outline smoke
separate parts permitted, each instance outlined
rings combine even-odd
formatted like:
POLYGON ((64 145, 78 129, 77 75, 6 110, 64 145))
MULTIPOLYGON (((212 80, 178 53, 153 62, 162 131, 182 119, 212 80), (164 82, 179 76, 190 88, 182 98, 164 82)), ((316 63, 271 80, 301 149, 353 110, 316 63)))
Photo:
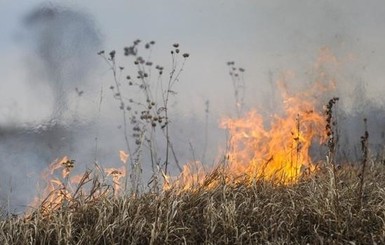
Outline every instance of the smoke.
MULTIPOLYGON (((318 72, 321 74, 328 74, 325 80, 331 81, 335 81, 335 88, 323 96, 324 103, 334 97, 338 97, 339 101, 337 105, 334 109, 337 146, 337 161, 342 163, 359 161, 362 157, 361 138, 367 129, 369 133, 369 145, 372 156, 378 159, 383 157, 382 155, 384 151, 383 146, 385 142, 384 134, 385 130, 385 112, 384 101, 379 97, 370 92, 377 85, 361 76, 365 61, 360 60, 364 55, 358 52, 355 59, 351 54, 346 54, 332 55, 334 62, 323 67, 318 72), (367 124, 366 126, 363 119, 367 119, 367 124)), ((335 48, 338 54, 339 49, 335 48)))
MULTIPOLYGON (((106 167, 120 166, 119 150, 126 149, 123 132, 120 107, 109 88, 113 78, 109 70, 104 66, 100 66, 101 58, 96 55, 102 48, 102 38, 92 18, 83 12, 69 8, 49 4, 41 6, 30 11, 22 20, 25 29, 23 43, 26 48, 25 57, 29 74, 28 82, 32 90, 24 95, 28 97, 52 96, 52 110, 48 118, 26 122, 19 119, 15 124, 1 125, 0 130, 0 169, 6 178, 0 178, 0 201, 8 204, 7 211, 11 213, 23 211, 45 184, 41 179, 40 173, 51 163, 56 159, 66 155, 71 159, 75 160, 74 174, 81 172, 87 167, 93 168, 95 161, 106 167), (102 78, 96 77, 104 71, 102 78)), ((175 121, 176 134, 171 133, 176 140, 176 150, 181 164, 192 159, 194 154, 198 156, 206 155, 206 159, 213 158, 213 154, 205 153, 206 147, 199 147, 195 150, 193 145, 203 143, 193 139, 204 137, 197 129, 205 126, 199 121, 190 122, 191 118, 183 118, 175 121), (192 139, 188 142, 182 138, 177 138, 180 132, 192 139)), ((150 178, 152 173, 148 164, 143 164, 142 178, 144 183, 150 178)), ((160 152, 164 152, 165 145, 162 137, 159 143, 160 152)), ((37 112, 45 105, 40 103, 38 108, 29 108, 37 112)), ((171 171, 177 175, 176 166, 170 166, 171 171)), ((144 152, 142 162, 149 162, 144 152)), ((209 145, 213 137, 204 141, 209 145)))
POLYGON ((28 29, 28 42, 36 55, 33 63, 39 62, 42 68, 40 72, 42 81, 48 82, 54 94, 55 104, 52 117, 58 119, 67 108, 67 100, 69 92, 79 91, 86 86, 89 81, 90 74, 97 65, 95 57, 95 53, 100 49, 101 43, 101 37, 92 19, 86 14, 80 11, 58 6, 50 5, 39 7, 31 11, 23 20, 25 28, 28 29))
MULTIPOLYGON (((18 92, 18 96, 24 96, 27 100, 37 97, 51 97, 52 101, 50 117, 38 120, 25 122, 18 120, 15 124, 0 125, 0 169, 3 176, 0 180, 0 201, 7 204, 7 212, 21 212, 36 194, 40 172, 44 169, 56 158, 69 154, 80 161, 88 159, 92 156, 95 126, 86 121, 80 121, 80 112, 78 105, 86 95, 91 96, 90 92, 95 86, 93 77, 94 71, 99 65, 96 53, 100 50, 102 43, 101 36, 92 18, 86 13, 70 8, 49 4, 40 6, 28 12, 22 20, 24 31, 20 42, 26 49, 24 55, 29 73, 28 82, 31 89, 28 93, 18 92)), ((38 113, 47 107, 42 101, 35 107, 31 106, 28 110, 38 113)))
MULTIPOLYGON (((277 83, 285 84, 283 89, 292 95, 300 94, 316 84, 323 85, 313 92, 314 99, 318 111, 322 112, 330 99, 337 97, 339 98, 338 102, 333 108, 333 127, 336 132, 336 142, 337 162, 342 163, 358 163, 362 157, 361 138, 367 129, 369 133, 369 145, 371 156, 377 159, 383 159, 385 139, 385 112, 384 101, 381 96, 377 96, 370 91, 378 85, 370 81, 366 81, 361 75, 364 66, 362 61, 358 57, 362 56, 359 52, 353 56, 351 52, 345 53, 338 45, 330 47, 325 47, 321 48, 314 61, 307 64, 302 64, 302 68, 298 71, 288 71, 282 72, 273 79, 278 83, 270 81, 271 85, 271 92, 265 96, 269 110, 267 114, 282 113, 282 98, 278 92, 280 89, 277 83), (363 123, 365 118, 368 123, 363 123)), ((325 160, 327 148, 325 144, 319 147, 315 146, 312 150, 312 155, 315 160, 325 160)), ((376 89, 380 91, 383 89, 376 89)))
MULTIPOLYGON (((339 101, 334 110, 336 114, 336 126, 338 134, 337 145, 338 161, 344 162, 360 160, 362 156, 360 140, 365 131, 364 118, 366 118, 371 154, 376 157, 382 158, 385 128, 385 110, 383 96, 384 88, 380 79, 383 75, 377 63, 382 51, 382 46, 371 40, 384 39, 377 21, 383 14, 381 8, 375 8, 379 3, 369 6, 357 1, 347 3, 327 1, 314 2, 310 5, 305 1, 295 1, 293 2, 284 2, 285 6, 280 5, 282 12, 277 19, 282 18, 282 25, 275 25, 275 28, 287 29, 292 31, 280 31, 284 34, 289 33, 289 45, 295 45, 294 49, 298 54, 285 64, 288 68, 294 66, 295 77, 289 82, 294 92, 301 91, 310 84, 320 81, 324 83, 335 82, 335 87, 317 98, 320 110, 332 97, 339 97, 339 101), (314 52, 321 47, 320 53, 314 52)), ((273 111, 280 104, 275 101, 271 107, 273 111)), ((326 155, 321 153, 318 158, 324 160, 326 155)), ((279 80, 279 75, 275 75, 275 80, 279 80)))
MULTIPOLYGON (((334 79, 337 87, 318 99, 320 108, 336 95, 340 100, 336 108, 339 139, 339 157, 343 160, 360 160, 360 138, 364 131, 363 119, 368 118, 369 142, 373 153, 380 153, 385 142, 385 116, 383 103, 378 96, 374 96, 373 91, 381 93, 378 76, 369 74, 363 67, 373 70, 378 67, 371 65, 370 58, 382 59, 367 51, 357 36, 373 36, 374 32, 366 29, 368 24, 365 15, 348 13, 353 7, 347 3, 315 2, 309 4, 305 1, 267 1, 259 6, 252 3, 251 14, 242 16, 244 9, 235 9, 245 3, 225 6, 231 15, 227 15, 213 3, 202 12, 207 17, 184 23, 162 15, 148 14, 139 24, 133 21, 126 25, 124 30, 140 26, 141 31, 150 32, 144 26, 158 26, 157 36, 168 32, 175 23, 184 31, 172 31, 176 39, 185 33, 202 37, 199 41, 190 35, 184 41, 193 48, 193 43, 200 43, 201 47, 193 49, 191 63, 185 72, 195 75, 180 90, 190 90, 195 93, 202 89, 202 105, 189 99, 177 102, 196 112, 201 107, 204 115, 203 101, 209 98, 211 105, 209 122, 200 121, 194 112, 172 119, 173 129, 171 133, 181 165, 185 159, 204 160, 211 163, 217 154, 218 138, 225 137, 223 131, 217 128, 219 111, 232 111, 231 78, 218 75, 226 72, 225 59, 235 59, 245 65, 248 107, 257 107, 268 117, 279 111, 281 101, 275 81, 280 79, 282 69, 293 69, 297 72, 287 85, 294 93, 302 90, 319 79, 327 82, 334 79), (323 46, 328 46, 339 62, 325 62, 320 65, 311 66, 318 57, 316 50, 323 46), (258 73, 268 72, 270 68, 272 72, 265 81, 256 78, 258 73), (357 52, 358 61, 349 57, 348 52, 357 52), (196 80, 204 80, 205 86, 201 88, 196 80), (226 16, 226 19, 218 19, 211 16, 226 16), (199 35, 193 33, 194 29, 199 29, 199 35), (208 24, 214 18, 216 25, 208 24), (210 11, 220 11, 216 15, 210 11), (243 40, 252 40, 252 44, 243 40), (221 44, 226 39, 229 43, 221 44), (270 94, 265 91, 271 88, 270 94), (204 40, 209 41, 203 46, 204 40), (206 33, 209 39, 204 39, 206 33)), ((100 69, 96 53, 102 49, 102 38, 97 26, 90 15, 74 8, 45 4, 29 11, 22 20, 24 30, 22 42, 26 48, 26 57, 29 74, 28 81, 31 91, 19 94, 27 101, 33 97, 48 97, 52 103, 41 103, 23 110, 38 113, 46 107, 50 109, 48 118, 43 117, 31 122, 18 121, 14 124, 0 125, 0 169, 5 177, 0 178, 0 200, 10 201, 10 207, 21 211, 35 193, 36 183, 40 172, 57 157, 67 155, 78 164, 89 163, 96 159, 104 164, 119 163, 118 150, 126 148, 121 128, 121 113, 108 88, 112 83, 104 84, 103 96, 93 92, 101 87, 93 75, 100 75, 101 69, 109 76, 106 66, 100 69), (100 97, 104 98, 101 115, 97 115, 100 97), (80 113, 89 113, 81 120, 80 113)), ((356 6, 357 11, 370 11, 363 2, 356 6)), ((319 159, 325 160, 325 154, 318 152, 319 159)), ((376 12, 376 16, 382 19, 384 15, 376 12)), ((187 12, 173 11, 183 16, 187 12)), ((16 111, 19 104, 9 111, 16 111)))

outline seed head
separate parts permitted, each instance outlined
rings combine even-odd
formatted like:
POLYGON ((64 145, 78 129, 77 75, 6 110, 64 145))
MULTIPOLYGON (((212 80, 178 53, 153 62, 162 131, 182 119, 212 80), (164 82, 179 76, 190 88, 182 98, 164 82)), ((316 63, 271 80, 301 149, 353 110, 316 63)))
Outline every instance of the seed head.
POLYGON ((125 47, 124 50, 124 55, 127 56, 131 55, 135 56, 137 53, 137 48, 136 50, 135 46, 131 46, 129 47, 125 47))
POLYGON ((115 57, 116 51, 114 50, 112 50, 109 54, 112 61, 115 57))
POLYGON ((141 41, 142 40, 138 39, 134 41, 134 45, 138 45, 141 41))

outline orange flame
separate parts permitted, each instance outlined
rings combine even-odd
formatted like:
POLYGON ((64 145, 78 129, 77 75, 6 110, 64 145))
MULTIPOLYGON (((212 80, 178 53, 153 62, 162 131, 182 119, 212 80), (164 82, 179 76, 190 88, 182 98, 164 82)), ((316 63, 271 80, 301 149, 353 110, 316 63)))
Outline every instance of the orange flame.
POLYGON ((121 160, 123 164, 126 164, 129 156, 129 154, 122 150, 119 151, 120 160, 121 160))
POLYGON ((114 195, 116 195, 121 192, 122 182, 121 184, 122 180, 121 179, 126 175, 124 166, 119 168, 104 168, 104 170, 108 176, 111 176, 112 178, 114 190, 114 195))
MULTIPOLYGON (((41 180, 45 181, 45 187, 38 197, 37 195, 29 206, 32 208, 40 207, 40 209, 44 214, 48 214, 53 211, 68 204, 78 196, 84 194, 85 186, 90 181, 89 176, 90 172, 86 171, 83 175, 70 175, 75 162, 64 155, 61 159, 57 159, 49 165, 47 169, 41 173, 41 180), (57 173, 61 171, 61 175, 57 173)), ((123 166, 119 168, 98 168, 112 178, 113 192, 101 190, 96 190, 92 191, 93 198, 97 198, 109 194, 117 195, 121 192, 122 182, 122 178, 126 176, 126 166, 123 166)), ((123 151, 119 151, 120 159, 123 165, 125 165, 128 159, 129 155, 123 151)))
MULTIPOLYGON (((334 87, 333 80, 326 84, 317 81, 308 91, 290 95, 281 81, 280 86, 283 99, 284 115, 273 114, 269 127, 266 127, 263 117, 254 110, 239 118, 226 118, 222 120, 220 126, 228 130, 229 134, 229 147, 226 164, 222 173, 229 184, 241 180, 245 183, 250 183, 255 180, 261 179, 286 184, 295 183, 306 172, 311 172, 315 169, 308 151, 315 141, 323 142, 325 138, 325 128, 326 124, 324 116, 316 106, 316 95, 321 91, 327 91, 334 87)), ((178 178, 166 177, 164 186, 164 190, 175 189, 179 191, 191 190, 202 184, 207 174, 201 165, 194 163, 193 165, 187 164, 178 178)))
MULTIPOLYGON (((265 120, 255 109, 240 118, 224 118, 219 125, 229 131, 228 151, 227 149, 225 164, 215 169, 221 171, 207 171, 201 163, 197 161, 186 164, 178 177, 164 176, 163 190, 175 190, 179 192, 195 190, 202 187, 207 188, 213 188, 218 184, 218 180, 210 182, 207 177, 209 173, 220 173, 223 181, 230 184, 240 182, 249 184, 256 180, 264 180, 286 184, 296 183, 305 172, 313 172, 316 168, 309 154, 310 147, 315 141, 325 142, 325 130, 326 122, 317 102, 322 94, 335 88, 336 79, 327 75, 325 71, 321 71, 314 84, 302 93, 290 94, 286 86, 286 76, 277 82, 283 99, 283 113, 271 115, 270 121, 265 120)), ((47 180, 47 186, 43 193, 45 209, 52 210, 74 197, 69 192, 71 185, 82 180, 79 176, 69 178, 74 162, 67 157, 54 161, 43 175, 43 179, 47 180), (52 177, 57 169, 62 169, 62 179, 52 177)), ((127 161, 130 155, 123 151, 118 151, 123 166, 118 168, 105 168, 101 171, 112 177, 114 196, 122 192, 122 181, 127 173, 127 161)), ((324 64, 328 63, 334 67, 338 66, 339 62, 328 48, 322 50, 315 66, 317 70, 322 70, 324 64)), ((31 206, 35 207, 41 203, 41 199, 36 198, 31 206)), ((291 76, 294 74, 290 73, 285 75, 291 76)))
POLYGON ((202 185, 205 179, 206 172, 203 166, 200 162, 196 161, 184 165, 181 174, 177 177, 171 177, 167 175, 164 176, 165 179, 163 189, 165 190, 169 190, 173 188, 176 188, 179 192, 186 191, 188 190, 197 188, 202 185))
POLYGON ((118 195, 121 191, 121 188, 123 185, 122 181, 123 179, 126 175, 126 168, 125 163, 126 165, 129 155, 129 154, 122 150, 120 150, 119 153, 120 159, 122 163, 125 166, 123 166, 119 168, 105 168, 104 170, 107 174, 108 176, 112 176, 113 185, 114 189, 114 195, 118 195))
POLYGON ((325 127, 324 120, 321 114, 315 112, 314 106, 307 101, 301 100, 297 97, 291 97, 286 100, 285 107, 285 115, 281 117, 274 115, 270 128, 266 129, 263 124, 263 118, 254 111, 248 113, 245 117, 237 119, 224 119, 220 125, 230 132, 230 149, 228 153, 229 158, 228 171, 233 178, 244 175, 249 180, 260 178, 268 180, 279 180, 285 183, 295 182, 301 175, 304 170, 315 170, 309 155, 309 149, 315 138, 322 139, 325 127))
MULTIPOLYGON (((283 113, 271 115, 271 120, 267 121, 254 110, 239 118, 226 118, 221 121, 220 126, 228 130, 229 134, 228 148, 225 163, 221 168, 221 174, 226 183, 235 183, 241 180, 246 183, 261 179, 285 184, 296 183, 305 172, 313 172, 316 168, 311 159, 309 152, 311 145, 317 141, 321 143, 326 140, 325 131, 326 123, 319 101, 325 93, 334 90, 336 86, 336 78, 328 74, 327 69, 331 68, 332 73, 336 71, 342 64, 334 55, 329 48, 322 48, 315 65, 317 76, 312 86, 300 93, 290 94, 287 88, 286 80, 293 77, 295 73, 287 72, 277 83, 281 93, 283 105, 283 113)), ((208 173, 201 167, 195 167, 196 171, 192 171, 191 164, 187 164, 178 178, 165 177, 164 190, 174 189, 179 190, 194 190, 195 186, 201 186, 208 173)), ((213 183, 207 186, 212 187, 213 183)))
POLYGON ((33 207, 41 206, 42 210, 47 211, 53 210, 57 208, 61 205, 68 201, 72 198, 72 194, 69 190, 72 184, 77 184, 75 183, 79 180, 79 176, 76 176, 72 179, 69 178, 69 174, 75 163, 66 156, 60 159, 56 159, 53 163, 49 165, 48 169, 43 172, 41 178, 46 181, 46 186, 41 195, 44 198, 35 197, 30 206, 33 207), (60 180, 60 177, 55 177, 55 171, 62 169, 62 175, 60 180))

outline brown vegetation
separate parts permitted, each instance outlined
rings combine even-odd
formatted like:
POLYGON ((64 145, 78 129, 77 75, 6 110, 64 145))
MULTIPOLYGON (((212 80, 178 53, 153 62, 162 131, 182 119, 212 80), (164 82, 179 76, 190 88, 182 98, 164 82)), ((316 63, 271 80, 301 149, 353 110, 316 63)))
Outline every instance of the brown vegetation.
MULTIPOLYGON (((367 167, 362 197, 360 186, 360 168, 346 166, 336 171, 337 189, 334 189, 331 173, 326 165, 315 174, 302 179, 298 183, 287 186, 260 180, 248 185, 242 183, 221 185, 211 188, 201 187, 193 191, 181 193, 175 190, 158 193, 147 193, 137 197, 133 196, 117 197, 108 196, 98 199, 79 198, 47 214, 38 210, 28 217, 17 217, 4 219, 0 223, 0 244, 7 244, 265 244, 270 242, 276 244, 329 244, 334 243, 369 244, 385 242, 385 168, 379 163, 371 163, 367 167), (338 203, 334 201, 335 191, 338 195, 338 203)), ((221 174, 218 172, 206 178, 221 178, 221 174)))

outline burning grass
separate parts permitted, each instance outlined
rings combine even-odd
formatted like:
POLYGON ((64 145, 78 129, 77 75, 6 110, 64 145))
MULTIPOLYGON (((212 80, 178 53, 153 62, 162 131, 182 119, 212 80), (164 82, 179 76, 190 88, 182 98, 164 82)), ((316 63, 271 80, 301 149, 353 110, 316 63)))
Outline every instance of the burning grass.
POLYGON ((66 204, 49 213, 39 209, 29 216, 8 218, 0 222, 0 244, 183 244, 262 244, 270 242, 275 243, 306 244, 339 243, 364 244, 385 243, 385 166, 379 163, 371 163, 367 169, 362 201, 359 189, 360 169, 352 166, 346 166, 336 171, 337 187, 331 184, 332 174, 329 166, 323 165, 316 175, 308 176, 291 185, 279 185, 262 179, 256 180, 252 184, 239 182, 231 184, 222 181, 223 177, 219 170, 206 177, 203 185, 193 191, 180 192, 176 188, 160 193, 146 193, 140 196, 117 196, 105 195, 98 199, 77 197, 66 204), (213 181, 220 183, 214 187, 206 188, 213 181))
MULTIPOLYGON (((25 215, 3 218, 0 222, 0 244, 263 244, 267 243, 282 244, 324 244, 339 243, 362 244, 385 243, 385 165, 381 162, 370 161, 368 149, 368 133, 365 119, 365 134, 361 139, 363 158, 361 166, 344 164, 342 168, 336 165, 336 152, 338 133, 333 105, 338 101, 338 97, 332 98, 322 112, 320 99, 325 92, 333 90, 336 81, 324 77, 302 92, 294 94, 288 92, 285 79, 278 82, 282 98, 282 114, 274 114, 268 122, 255 111, 242 115, 241 100, 236 96, 238 117, 223 119, 221 126, 229 131, 229 140, 224 159, 215 169, 208 170, 197 160, 180 168, 175 156, 175 162, 182 172, 178 177, 169 176, 167 169, 173 150, 168 131, 168 98, 172 85, 177 81, 187 55, 179 69, 173 58, 173 66, 163 103, 152 102, 146 72, 150 68, 138 67, 139 88, 143 90, 147 105, 140 119, 133 116, 131 107, 127 107, 120 91, 114 50, 107 56, 99 52, 112 69, 117 91, 111 86, 123 112, 124 135, 127 143, 127 152, 120 151, 120 158, 123 165, 118 168, 105 168, 97 163, 94 170, 87 170, 83 175, 73 176, 74 161, 65 157, 54 162, 41 178, 47 181, 42 199, 37 199, 31 204, 34 208, 25 215), (140 160, 144 146, 148 146, 152 162, 153 175, 146 193, 138 189, 142 169, 140 160), (158 152, 153 146, 156 130, 161 130, 165 136, 166 149, 164 164, 157 160, 158 152), (326 161, 315 164, 310 155, 310 149, 313 144, 327 149, 326 161), (128 121, 129 117, 133 128, 136 148, 133 152, 128 137, 128 121), (159 189, 163 181, 163 190, 159 189)), ((135 64, 149 64, 135 54, 135 64)), ((131 49, 135 50, 140 41, 135 41, 131 49)), ((129 86, 135 85, 128 76, 129 86)), ((329 54, 325 59, 335 61, 329 54)), ((174 49, 178 48, 180 44, 173 44, 174 49)), ((158 67, 160 76, 164 70, 158 67)))

